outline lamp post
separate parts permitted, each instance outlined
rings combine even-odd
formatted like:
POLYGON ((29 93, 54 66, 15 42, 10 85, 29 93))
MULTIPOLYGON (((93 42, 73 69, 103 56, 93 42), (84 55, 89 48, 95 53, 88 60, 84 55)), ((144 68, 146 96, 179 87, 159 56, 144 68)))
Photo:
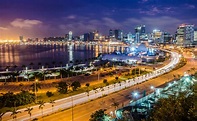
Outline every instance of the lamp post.
POLYGON ((102 71, 104 69, 100 68, 102 69, 98 70, 98 80, 99 82, 100 76, 100 72, 99 71, 102 71))
POLYGON ((156 96, 155 87, 154 86, 150 86, 150 89, 153 90, 153 95, 155 99, 156 96))
POLYGON ((135 100, 135 105, 137 105, 137 102, 138 92, 133 92, 134 102, 135 100))
POLYGON ((37 78, 34 83, 34 87, 35 99, 35 103, 37 103, 37 94, 36 85, 38 81, 37 78))

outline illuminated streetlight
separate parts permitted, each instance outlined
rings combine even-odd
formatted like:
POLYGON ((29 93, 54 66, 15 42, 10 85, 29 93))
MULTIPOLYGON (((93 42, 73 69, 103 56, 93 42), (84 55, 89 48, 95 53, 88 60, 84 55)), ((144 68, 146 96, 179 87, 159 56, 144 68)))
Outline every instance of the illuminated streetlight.
POLYGON ((151 86, 150 89, 153 90, 154 90, 154 86, 151 86))
MULTIPOLYGON (((99 82, 100 74, 99 69, 98 71, 98 80, 99 82)), ((102 69, 101 67, 100 71, 104 70, 102 69)))
POLYGON ((37 103, 37 96, 36 83, 38 82, 37 78, 34 83, 34 87, 35 99, 35 103, 37 103))

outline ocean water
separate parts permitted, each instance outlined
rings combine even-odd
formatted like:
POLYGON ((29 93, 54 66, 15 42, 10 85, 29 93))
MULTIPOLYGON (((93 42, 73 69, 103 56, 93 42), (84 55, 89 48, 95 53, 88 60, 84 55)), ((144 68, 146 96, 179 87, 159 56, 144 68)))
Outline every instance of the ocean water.
POLYGON ((93 45, 79 45, 73 44, 75 45, 0 45, 0 71, 5 71, 7 66, 9 66, 9 70, 14 70, 14 65, 16 65, 18 71, 18 69, 22 69, 22 65, 24 65, 28 67, 28 68, 32 67, 29 63, 33 63, 33 68, 37 68, 41 65, 40 64, 44 66, 48 65, 48 67, 53 67, 55 61, 55 65, 58 66, 62 65, 64 66, 71 61, 75 62, 77 60, 81 60, 83 61, 90 58, 97 57, 99 53, 107 53, 112 52, 115 50, 119 50, 120 48, 107 46, 93 45))

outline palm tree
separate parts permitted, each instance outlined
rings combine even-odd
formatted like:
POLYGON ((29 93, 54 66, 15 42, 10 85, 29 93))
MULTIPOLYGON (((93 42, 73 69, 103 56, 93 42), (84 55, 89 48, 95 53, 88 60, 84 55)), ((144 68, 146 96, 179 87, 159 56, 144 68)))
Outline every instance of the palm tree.
POLYGON ((13 67, 16 72, 17 65, 14 65, 13 67))
POLYGON ((29 65, 31 66, 31 69, 33 69, 33 67, 34 63, 32 61, 29 65))
POLYGON ((102 97, 103 95, 104 88, 102 87, 100 87, 100 91, 102 92, 102 97))
POLYGON ((53 114, 53 109, 55 102, 54 100, 50 100, 49 104, 50 102, 51 104, 52 108, 52 112, 53 114))
POLYGON ((55 66, 56 62, 54 61, 52 61, 52 63, 55 69, 55 66))
POLYGON ((59 63, 62 68, 63 63, 61 60, 59 63))
POLYGON ((96 97, 96 93, 98 93, 98 90, 95 88, 93 88, 95 95, 95 99, 96 97))
POLYGON ((115 91, 116 83, 114 83, 114 93, 115 91))
POLYGON ((49 64, 47 63, 45 63, 46 68, 48 68, 49 64))
POLYGON ((43 119, 43 109, 45 105, 44 106, 45 102, 42 100, 40 101, 39 101, 38 105, 39 103, 39 109, 41 109, 42 111, 42 117, 43 119))
POLYGON ((22 65, 23 70, 25 70, 26 66, 27 65, 22 65))
POLYGON ((22 112, 20 111, 19 111, 15 108, 11 111, 11 115, 9 116, 12 116, 13 120, 16 120, 17 118, 17 114, 22 112))
POLYGON ((112 105, 110 105, 115 107, 115 111, 118 107, 119 105, 118 101, 117 103, 113 97, 111 100, 112 101, 112 105))
POLYGON ((38 64, 38 69, 40 69, 42 64, 41 63, 40 61, 38 64))
POLYGON ((24 112, 28 112, 28 113, 30 117, 30 121, 31 119, 31 117, 32 113, 30 112, 34 109, 31 107, 27 107, 25 111, 24 109, 24 112))
POLYGON ((6 71, 9 71, 10 66, 6 66, 5 70, 6 68, 6 71))

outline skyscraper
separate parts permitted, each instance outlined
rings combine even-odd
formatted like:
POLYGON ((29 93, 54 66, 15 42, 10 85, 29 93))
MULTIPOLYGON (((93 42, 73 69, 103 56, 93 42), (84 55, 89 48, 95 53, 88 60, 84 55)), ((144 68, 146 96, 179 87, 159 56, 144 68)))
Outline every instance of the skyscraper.
POLYGON ((194 29, 194 42, 193 40, 194 44, 197 44, 197 29, 194 29))
POLYGON ((176 40, 178 45, 188 45, 193 43, 194 39, 194 25, 184 24, 180 25, 177 29, 176 34, 176 40))
POLYGON ((135 33, 139 33, 140 35, 145 34, 145 25, 139 25, 135 27, 135 33))
POLYGON ((73 37, 73 36, 72 33, 73 35, 72 31, 69 31, 69 41, 71 41, 73 37))
POLYGON ((114 30, 114 33, 116 40, 121 40, 122 42, 123 38, 123 31, 119 29, 115 29, 117 30, 114 30))
POLYGON ((135 27, 135 35, 136 35, 135 39, 135 43, 140 43, 140 39, 143 39, 143 37, 145 33, 145 25, 139 25, 135 27))
POLYGON ((155 30, 157 29, 153 30, 153 39, 155 43, 164 43, 164 39, 163 32, 159 30, 155 30))

